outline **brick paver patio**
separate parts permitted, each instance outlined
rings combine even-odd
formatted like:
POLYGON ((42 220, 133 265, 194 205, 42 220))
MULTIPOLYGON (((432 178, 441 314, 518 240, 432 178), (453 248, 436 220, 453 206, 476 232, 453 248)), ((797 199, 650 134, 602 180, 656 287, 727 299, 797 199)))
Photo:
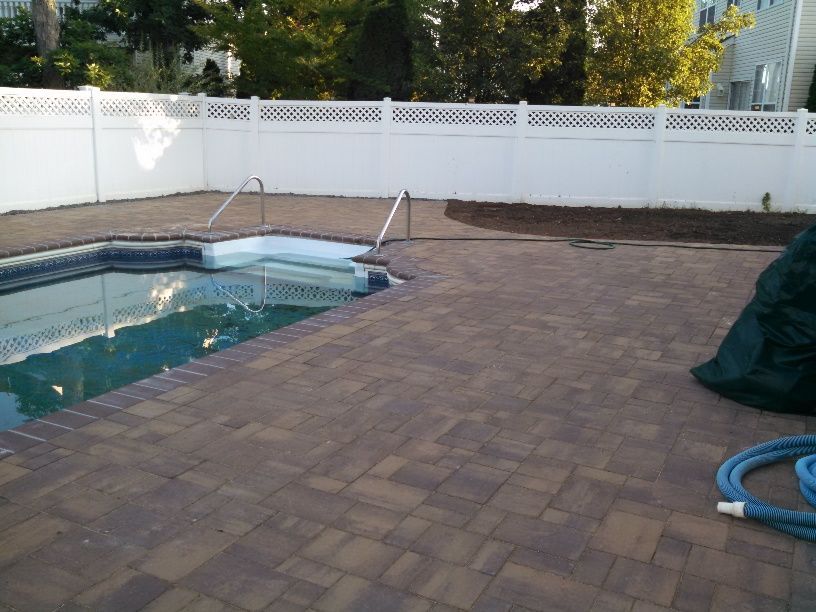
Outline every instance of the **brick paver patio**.
MULTIPOLYGON (((756 276, 775 256, 769 253, 627 247, 601 252, 542 242, 416 241, 402 252, 436 275, 367 298, 343 320, 277 348, 254 348, 249 359, 165 392, 131 385, 125 396, 76 408, 101 417, 83 426, 81 420, 0 461, 0 610, 453 610, 816 610, 816 547, 753 523, 716 515, 714 473, 723 459, 748 445, 777 436, 816 432, 816 419, 763 413, 720 398, 695 383, 687 369, 709 357, 749 296, 756 276)), ((203 194, 0 217, 0 248, 98 230, 200 226, 224 194, 203 194)), ((376 234, 390 201, 273 196, 268 203, 268 220, 325 230, 376 234)), ((462 225, 443 217, 444 203, 415 202, 415 235, 444 237, 507 236, 462 225)), ((780 504, 801 504, 791 464, 750 476, 753 492, 780 504)), ((257 223, 256 199, 246 196, 223 226, 257 223)))

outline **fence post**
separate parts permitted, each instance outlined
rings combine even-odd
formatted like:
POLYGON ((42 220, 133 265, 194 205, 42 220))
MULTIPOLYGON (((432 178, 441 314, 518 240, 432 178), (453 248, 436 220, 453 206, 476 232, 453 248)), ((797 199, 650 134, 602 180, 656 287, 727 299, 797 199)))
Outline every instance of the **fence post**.
MULTIPOLYGON (((381 153, 380 157, 381 161, 380 176, 381 177, 379 189, 381 197, 387 198, 390 194, 391 150, 392 101, 390 97, 384 97, 382 104, 382 122, 381 153)), ((398 190, 404 188, 409 186, 397 186, 398 190)))
POLYGON ((97 202, 105 202, 106 199, 101 188, 100 165, 100 137, 101 128, 100 124, 101 112, 101 108, 99 95, 100 89, 89 85, 77 87, 81 91, 85 91, 89 92, 91 112, 92 130, 93 169, 95 192, 97 202))
POLYGON ((250 138, 251 140, 249 149, 250 165, 250 172, 251 174, 260 176, 260 108, 258 96, 252 96, 250 110, 250 138))
POLYGON ((528 107, 526 101, 520 101, 518 107, 516 114, 515 137, 514 143, 511 173, 511 186, 510 201, 515 202, 526 203, 527 197, 527 187, 525 184, 525 178, 523 170, 524 140, 526 136, 528 125, 528 107))
POLYGON ((209 189, 207 154, 207 94, 202 92, 197 95, 200 101, 200 112, 201 124, 202 144, 201 148, 202 156, 203 186, 205 190, 209 189))
POLYGON ((796 121, 794 131, 793 149, 789 166, 789 173, 783 198, 783 210, 790 211, 795 208, 801 171, 808 117, 808 109, 798 109, 796 115, 796 121))
POLYGON ((662 197, 662 181, 664 160, 664 156, 667 115, 667 109, 665 105, 661 104, 655 109, 654 124, 654 137, 655 147, 650 188, 648 196, 650 204, 659 205, 662 197))

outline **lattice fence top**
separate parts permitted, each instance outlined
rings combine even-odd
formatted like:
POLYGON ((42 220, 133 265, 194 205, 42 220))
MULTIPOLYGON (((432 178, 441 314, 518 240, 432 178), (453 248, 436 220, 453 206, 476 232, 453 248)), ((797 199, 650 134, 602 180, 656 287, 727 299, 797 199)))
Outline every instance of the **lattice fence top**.
POLYGON ((200 102, 196 101, 162 99, 116 98, 102 98, 101 103, 101 112, 103 116, 120 117, 161 117, 184 118, 196 118, 200 116, 200 102))
POLYGON ((206 289, 199 287, 194 287, 175 291, 171 296, 162 296, 156 299, 130 305, 113 310, 113 321, 118 324, 125 323, 134 323, 150 317, 176 312, 183 308, 193 307, 206 301, 208 296, 206 289))
POLYGON ((759 133, 774 134, 792 134, 795 130, 796 119, 792 117, 782 117, 765 114, 753 116, 738 115, 740 116, 679 113, 668 113, 666 129, 686 131, 759 133))
POLYGON ((575 128, 619 129, 653 130, 655 125, 653 113, 645 112, 613 112, 601 110, 595 111, 559 111, 531 110, 528 114, 528 124, 532 127, 575 128))
POLYGON ((807 123, 806 130, 807 135, 812 135, 816 134, 816 119, 809 119, 807 123))
POLYGON ((393 109, 393 119, 394 123, 410 124, 472 125, 477 126, 512 126, 516 124, 516 110, 512 109, 457 108, 431 107, 410 107, 398 106, 393 109))
POLYGON ((232 120, 249 121, 251 113, 249 102, 214 102, 208 101, 207 108, 207 117, 210 119, 221 119, 232 120))
POLYGON ((292 303, 297 304, 305 302, 312 303, 319 303, 325 305, 346 303, 354 300, 354 295, 350 289, 332 288, 308 285, 302 285, 283 283, 272 283, 267 286, 266 293, 267 299, 279 303, 292 303))
POLYGON ((0 364, 18 355, 30 353, 50 344, 63 342, 67 338, 72 338, 99 333, 104 330, 104 323, 102 315, 93 315, 80 317, 53 325, 29 334, 4 338, 0 338, 0 364))
POLYGON ((275 122, 330 122, 365 123, 380 122, 382 118, 382 109, 378 106, 334 106, 312 105, 288 105, 272 104, 261 106, 260 115, 262 121, 275 122))
POLYGON ((86 98, 74 97, 58 97, 11 95, 0 94, 0 114, 5 115, 65 116, 90 116, 91 112, 90 100, 86 98))

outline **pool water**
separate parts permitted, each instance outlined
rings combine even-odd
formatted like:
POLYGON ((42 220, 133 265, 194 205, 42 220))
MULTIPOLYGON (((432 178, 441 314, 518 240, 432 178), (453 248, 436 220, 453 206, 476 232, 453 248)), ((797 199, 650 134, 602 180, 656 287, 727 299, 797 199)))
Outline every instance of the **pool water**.
POLYGON ((367 292, 362 278, 355 277, 353 264, 345 260, 293 262, 284 257, 215 272, 187 267, 158 271, 106 271, 0 294, 0 430, 12 428, 26 421, 72 405, 301 320, 350 301, 367 292))

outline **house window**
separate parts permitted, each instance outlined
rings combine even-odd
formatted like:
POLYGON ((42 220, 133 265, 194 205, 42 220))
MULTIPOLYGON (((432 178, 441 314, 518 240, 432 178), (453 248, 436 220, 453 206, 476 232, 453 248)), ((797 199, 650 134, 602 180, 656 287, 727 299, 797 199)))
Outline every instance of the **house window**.
POLYGON ((754 80, 751 110, 766 111, 775 111, 777 101, 779 96, 781 81, 781 62, 765 64, 757 65, 754 80))
POLYGON ((728 110, 749 110, 751 102, 751 81, 735 81, 730 83, 730 89, 728 105, 728 110))
POLYGON ((783 0, 757 0, 757 11, 777 5, 782 3, 783 0))
POLYGON ((692 100, 683 104, 683 108, 690 109, 701 109, 701 97, 697 97, 692 100))
POLYGON ((699 15, 698 30, 702 30, 706 24, 714 23, 715 11, 714 0, 701 0, 701 9, 699 15))
POLYGON ((727 6, 733 6, 731 5, 738 7, 740 6, 740 0, 727 0, 727 6))

